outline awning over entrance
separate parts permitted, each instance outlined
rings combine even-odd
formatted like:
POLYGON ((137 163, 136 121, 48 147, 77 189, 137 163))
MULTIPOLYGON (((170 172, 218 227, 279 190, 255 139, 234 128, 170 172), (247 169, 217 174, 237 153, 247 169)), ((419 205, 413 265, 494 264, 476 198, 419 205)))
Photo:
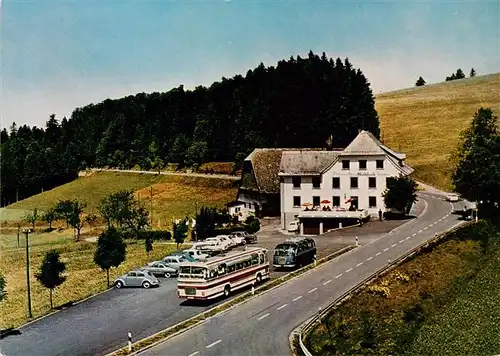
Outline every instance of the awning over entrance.
POLYGON ((369 213, 367 209, 362 210, 354 211, 321 211, 323 210, 317 211, 301 211, 298 215, 298 219, 322 218, 322 219, 326 218, 339 219, 361 219, 363 220, 369 217, 369 213))

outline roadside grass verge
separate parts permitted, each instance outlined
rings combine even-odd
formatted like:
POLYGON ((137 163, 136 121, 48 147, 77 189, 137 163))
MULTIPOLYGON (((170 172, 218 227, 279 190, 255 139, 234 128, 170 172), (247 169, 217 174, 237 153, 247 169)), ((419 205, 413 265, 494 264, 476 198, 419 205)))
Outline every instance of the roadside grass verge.
POLYGON ((467 337, 468 329, 457 325, 474 325, 474 334, 482 337, 480 346, 469 340, 468 354, 481 355, 498 353, 498 323, 492 331, 492 323, 500 314, 500 307, 491 305, 495 301, 494 296, 500 294, 500 285, 497 275, 492 274, 496 270, 481 270, 486 265, 497 265, 500 254, 500 231, 486 222, 468 225, 448 234, 446 238, 425 249, 421 253, 360 289, 350 298, 329 313, 305 338, 305 345, 313 355, 330 355, 334 354, 355 355, 365 354, 376 355, 433 354, 464 354, 461 343, 467 337), (471 290, 475 290, 477 294, 484 293, 485 303, 478 303, 477 297, 471 290), (448 326, 434 338, 438 327, 437 323, 448 326), (486 280, 482 277, 484 272, 490 277, 486 280), (458 308, 463 308, 458 314, 454 314, 458 308), (491 294, 493 299, 489 300, 486 294, 491 294), (474 281, 478 281, 476 289, 474 289, 474 281), (453 327, 463 331, 457 333, 453 327), (490 315, 484 321, 483 315, 490 315), (462 318, 469 318, 468 322, 462 318))
POLYGON ((500 111, 500 102, 497 97, 500 90, 500 73, 480 76, 390 92, 376 95, 376 108, 380 118, 381 135, 385 144, 394 149, 407 154, 407 163, 415 169, 414 176, 423 182, 442 189, 449 190, 451 186, 450 172, 454 169, 454 162, 451 156, 459 142, 459 134, 471 123, 474 113, 482 106, 491 108, 497 115, 500 111))
MULTIPOLYGON (((74 242, 72 233, 58 233, 54 231, 50 233, 35 233, 29 235, 30 243, 30 274, 32 309, 34 319, 51 312, 49 302, 49 291, 41 286, 35 277, 46 251, 57 248, 61 253, 61 258, 66 264, 66 272, 67 280, 54 291, 54 307, 77 301, 107 289, 105 272, 100 270, 93 262, 93 257, 96 247, 96 243, 86 242, 74 242)), ((25 249, 25 237, 21 233, 19 249, 17 245, 17 234, 2 234, 0 241, 1 252, 0 259, 0 269, 7 280, 7 297, 2 303, 2 317, 0 321, 0 328, 18 327, 29 320, 27 316, 27 295, 25 249)), ((147 261, 147 255, 142 241, 133 241, 127 241, 127 256, 125 261, 120 267, 110 269, 110 278, 111 282, 118 276, 125 273, 129 270, 144 265, 147 261)), ((150 256, 150 260, 161 258, 176 249, 175 244, 155 244, 150 256)))
MULTIPOLYGON (((248 292, 238 296, 220 305, 182 322, 172 326, 144 339, 140 340, 133 344, 132 353, 149 348, 161 342, 201 323, 205 320, 221 312, 229 309, 271 289, 285 282, 341 255, 355 248, 355 246, 348 246, 344 248, 318 260, 316 264, 311 264, 273 280, 267 282, 254 290, 254 295, 248 292)), ((110 356, 118 356, 129 355, 128 347, 124 347, 107 355, 110 356)))
POLYGON ((498 252, 483 265, 481 270, 469 283, 465 283, 458 289, 454 300, 446 307, 432 315, 429 319, 417 333, 407 352, 410 355, 422 355, 426 354, 439 355, 492 355, 500 353, 500 253, 498 252))
POLYGON ((36 208, 41 211, 45 210, 53 206, 61 199, 77 199, 87 203, 86 211, 97 213, 99 203, 105 196, 122 189, 137 191, 138 198, 150 209, 151 195, 150 187, 153 186, 153 225, 157 227, 159 218, 163 227, 168 219, 168 227, 171 227, 171 218, 176 217, 181 218, 187 215, 193 216, 196 208, 206 205, 221 207, 236 197, 237 187, 237 182, 233 180, 196 177, 158 175, 149 174, 106 172, 96 172, 86 177, 82 177, 61 186, 10 205, 7 209, 3 209, 8 213, 1 212, 3 216, 17 218, 22 218, 23 214, 10 213, 11 210, 16 212, 30 210, 36 208))

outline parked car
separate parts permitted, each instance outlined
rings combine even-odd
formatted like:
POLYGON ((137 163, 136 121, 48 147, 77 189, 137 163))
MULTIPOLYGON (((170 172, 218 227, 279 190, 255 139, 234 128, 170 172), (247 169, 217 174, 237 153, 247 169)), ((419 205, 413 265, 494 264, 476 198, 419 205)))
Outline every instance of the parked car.
POLYGON ((235 246, 245 245, 246 243, 246 241, 243 235, 241 234, 235 234, 231 233, 229 236, 229 237, 233 242, 235 246))
POLYGON ((160 276, 168 278, 179 275, 178 274, 178 268, 173 267, 162 261, 156 261, 149 263, 141 269, 147 271, 156 276, 160 276))
POLYGON ((195 261, 205 261, 211 256, 207 253, 203 252, 203 250, 202 249, 194 248, 192 246, 192 248, 184 250, 183 252, 186 254, 190 255, 195 261))
POLYGON ((205 241, 194 243, 191 248, 192 249, 197 249, 207 254, 212 255, 220 253, 224 251, 224 247, 220 242, 216 241, 211 241, 213 240, 207 241, 205 239, 205 241))
POLYGON ((231 235, 235 235, 242 236, 245 240, 246 243, 256 243, 257 241, 257 235, 253 234, 250 234, 245 231, 235 231, 231 233, 231 235))
POLYGON ((226 251, 230 249, 234 244, 230 238, 226 235, 219 235, 215 237, 210 237, 208 238, 204 241, 205 245, 220 246, 221 251, 226 251))
POLYGON ((299 231, 299 221, 292 221, 290 222, 289 222, 287 230, 289 232, 294 232, 299 231))
POLYGON ((181 255, 170 255, 163 258, 162 261, 163 262, 168 265, 174 268, 176 268, 178 269, 180 264, 183 262, 185 262, 189 260, 185 257, 181 255))
POLYGON ((196 260, 189 254, 184 251, 186 250, 180 250, 182 251, 177 251, 168 255, 169 256, 180 256, 184 257, 187 261, 191 262, 195 262, 196 260))
POLYGON ((461 199, 460 198, 457 194, 449 194, 446 196, 446 200, 450 202, 457 202, 461 199))
POLYGON ((149 288, 152 286, 159 286, 159 282, 157 278, 147 271, 141 270, 133 270, 124 275, 117 278, 114 282, 115 288, 128 287, 138 287, 149 288))

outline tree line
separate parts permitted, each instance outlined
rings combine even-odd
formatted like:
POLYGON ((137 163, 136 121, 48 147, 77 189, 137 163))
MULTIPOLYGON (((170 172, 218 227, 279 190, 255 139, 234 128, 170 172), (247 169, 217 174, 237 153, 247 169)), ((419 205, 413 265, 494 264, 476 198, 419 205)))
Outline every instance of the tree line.
POLYGON ((160 169, 168 163, 175 163, 181 166, 195 166, 208 161, 242 162, 243 158, 256 147, 324 147, 328 137, 333 136, 332 147, 345 147, 357 134, 359 129, 366 129, 379 138, 379 122, 370 85, 361 70, 353 67, 349 60, 327 58, 325 52, 320 56, 310 51, 306 58, 294 57, 279 61, 276 66, 265 67, 263 63, 243 75, 236 75, 231 79, 224 78, 208 87, 199 86, 192 90, 185 90, 182 85, 167 92, 143 93, 114 100, 107 99, 102 102, 75 109, 69 120, 64 117, 60 123, 52 114, 44 128, 12 125, 9 131, 3 129, 1 133, 1 184, 2 206, 75 178, 78 171, 90 167, 106 167, 129 168, 137 166, 143 169, 160 169))
MULTIPOLYGON (((449 81, 461 79, 465 78, 465 74, 461 68, 458 68, 456 72, 453 73, 445 78, 445 81, 449 81)), ((423 86, 427 83, 426 82, 422 76, 421 77, 420 75, 415 84, 415 86, 423 86)), ((469 73, 469 77, 474 77, 476 76, 476 72, 474 68, 471 68, 470 72, 469 73)))

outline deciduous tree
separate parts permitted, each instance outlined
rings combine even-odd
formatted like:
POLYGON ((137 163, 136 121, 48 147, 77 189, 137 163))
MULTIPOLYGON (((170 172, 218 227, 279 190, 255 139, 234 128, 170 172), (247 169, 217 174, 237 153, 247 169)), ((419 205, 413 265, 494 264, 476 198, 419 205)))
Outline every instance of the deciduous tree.
POLYGON ((27 213, 24 219, 24 220, 32 225, 33 232, 35 229, 35 225, 39 218, 38 211, 36 207, 31 213, 27 213))
POLYGON ((66 277, 62 275, 66 269, 66 266, 64 262, 60 261, 60 252, 55 250, 51 250, 46 253, 39 270, 35 275, 36 279, 46 288, 49 289, 50 295, 50 304, 51 310, 53 307, 53 290, 60 285, 66 280, 66 277))
POLYGON ((383 194, 385 206, 389 209, 393 209, 397 211, 402 213, 407 214, 412 205, 417 199, 417 183, 410 177, 400 176, 396 178, 389 178, 387 184, 387 188, 383 194))
POLYGON ((471 68, 469 76, 471 77, 475 77, 476 76, 476 72, 474 68, 471 68))
POLYGON ((104 219, 109 227, 114 226, 121 229, 125 229, 130 231, 136 235, 149 226, 149 212, 136 200, 132 191, 125 190, 121 190, 106 197, 100 202, 99 209, 101 215, 104 219))
POLYGON ((49 224, 49 230, 52 230, 52 224, 57 218, 57 214, 54 208, 49 208, 44 214, 43 212, 42 219, 43 221, 49 224))
POLYGON ((111 226, 106 229, 99 237, 97 243, 97 248, 94 255, 94 261, 101 269, 106 271, 107 285, 109 288, 109 269, 113 267, 118 267, 121 263, 125 261, 126 255, 126 245, 120 232, 115 228, 111 226))

